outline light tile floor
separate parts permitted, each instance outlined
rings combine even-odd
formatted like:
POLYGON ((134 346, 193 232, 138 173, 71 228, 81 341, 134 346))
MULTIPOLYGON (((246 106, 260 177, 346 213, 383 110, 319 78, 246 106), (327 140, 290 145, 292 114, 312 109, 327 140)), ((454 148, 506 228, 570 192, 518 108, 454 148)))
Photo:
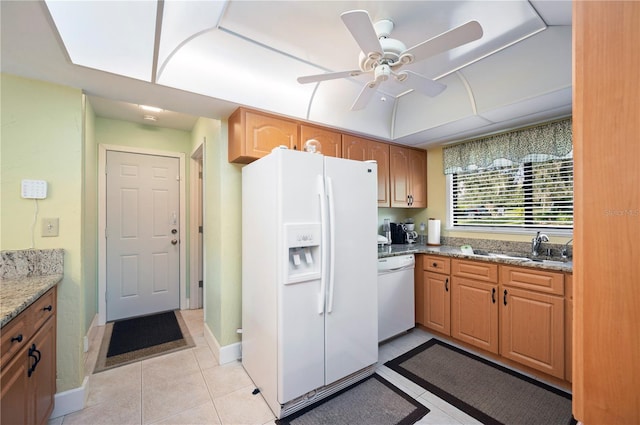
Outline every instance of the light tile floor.
MULTIPOLYGON (((122 425, 129 424, 195 424, 254 425, 273 424, 275 418, 261 395, 252 395, 254 386, 239 362, 220 365, 204 339, 202 310, 186 310, 181 312, 197 346, 192 348, 90 375, 88 400, 84 410, 64 416, 50 419, 48 425, 87 424, 95 425, 102 424, 122 425)), ((402 336, 380 345, 377 373, 419 401, 431 410, 418 424, 480 424, 476 420, 435 396, 383 365, 387 361, 425 342, 434 336, 422 330, 415 329, 402 336)), ((99 331, 91 342, 88 358, 92 358, 99 348, 102 336, 99 331)), ((93 369, 94 361, 89 361, 86 367, 89 371, 93 369)))

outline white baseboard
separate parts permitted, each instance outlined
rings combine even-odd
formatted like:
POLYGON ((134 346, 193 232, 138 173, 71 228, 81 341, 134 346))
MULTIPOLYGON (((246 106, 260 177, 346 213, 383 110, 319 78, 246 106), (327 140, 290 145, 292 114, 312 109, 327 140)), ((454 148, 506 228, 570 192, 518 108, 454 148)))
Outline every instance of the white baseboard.
POLYGON ((81 410, 85 407, 88 394, 88 385, 89 377, 85 376, 81 387, 76 388, 55 394, 55 403, 53 411, 50 418, 55 418, 69 414, 81 410))
POLYGON ((230 363, 241 359, 241 344, 240 342, 221 347, 217 340, 205 322, 204 327, 204 333, 205 339, 210 348, 218 360, 220 364, 230 363))

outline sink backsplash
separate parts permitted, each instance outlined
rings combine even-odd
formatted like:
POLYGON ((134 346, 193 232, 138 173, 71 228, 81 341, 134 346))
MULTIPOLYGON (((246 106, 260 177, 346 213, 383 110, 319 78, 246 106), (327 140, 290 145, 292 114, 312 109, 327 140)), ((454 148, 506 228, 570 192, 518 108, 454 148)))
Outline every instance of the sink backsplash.
POLYGON ((15 279, 33 276, 41 276, 55 274, 62 274, 64 265, 63 261, 64 257, 64 253, 63 249, 28 249, 26 250, 10 250, 0 252, 0 280, 7 279, 15 279))
MULTIPOLYGON (((500 240, 482 239, 467 238, 447 237, 443 236, 440 244, 450 246, 459 247, 462 245, 469 245, 473 248, 490 252, 530 257, 531 255, 531 242, 505 241, 500 240)), ((561 252, 564 247, 564 244, 543 243, 540 252, 540 258, 552 258, 557 259, 561 258, 561 252), (549 247, 551 250, 551 255, 547 257, 546 252, 549 247)), ((569 249, 570 257, 572 252, 572 246, 569 249)))

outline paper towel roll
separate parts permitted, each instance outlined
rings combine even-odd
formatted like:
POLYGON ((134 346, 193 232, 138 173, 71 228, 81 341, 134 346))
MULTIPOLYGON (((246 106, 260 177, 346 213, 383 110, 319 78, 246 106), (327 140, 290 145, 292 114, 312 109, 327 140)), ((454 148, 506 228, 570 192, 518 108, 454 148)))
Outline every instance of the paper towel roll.
POLYGON ((427 244, 433 246, 440 245, 440 227, 441 223, 440 220, 434 219, 428 219, 428 240, 427 244))

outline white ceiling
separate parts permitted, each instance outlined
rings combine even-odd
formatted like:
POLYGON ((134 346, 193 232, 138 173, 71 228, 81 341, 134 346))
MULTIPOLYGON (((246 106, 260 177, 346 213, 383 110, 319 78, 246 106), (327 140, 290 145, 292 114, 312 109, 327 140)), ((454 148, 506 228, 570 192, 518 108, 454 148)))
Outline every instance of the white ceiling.
POLYGON ((197 116, 225 119, 240 104, 322 124, 373 137, 421 147, 499 131, 571 114, 571 1, 554 1, 166 1, 159 3, 152 1, 95 2, 91 1, 1 2, 2 34, 2 72, 83 88, 98 116, 146 123, 138 103, 164 108, 153 125, 190 130, 197 116), (359 48, 339 17, 342 12, 365 8, 373 20, 391 19, 395 25, 391 36, 411 46, 471 20, 477 20, 485 31, 482 39, 406 67, 449 86, 440 96, 429 98, 390 80, 380 85, 377 97, 363 111, 349 111, 349 107, 371 74, 307 85, 296 83, 297 76, 358 68, 359 48))

